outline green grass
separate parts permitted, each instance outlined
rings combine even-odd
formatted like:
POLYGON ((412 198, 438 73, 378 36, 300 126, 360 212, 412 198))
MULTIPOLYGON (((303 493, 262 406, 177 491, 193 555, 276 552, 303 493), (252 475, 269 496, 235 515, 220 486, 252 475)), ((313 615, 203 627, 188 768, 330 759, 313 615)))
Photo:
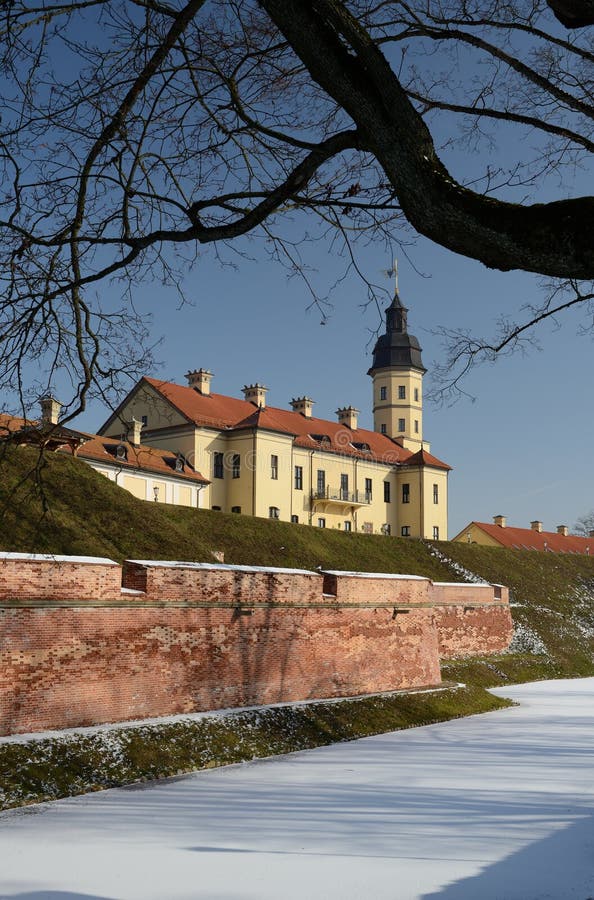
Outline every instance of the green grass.
POLYGON ((335 702, 264 708, 160 724, 118 728, 43 740, 0 744, 0 810, 125 784, 176 775, 202 768, 207 768, 317 747, 385 732, 503 708, 510 704, 474 686, 460 689, 445 689, 438 692, 383 695, 335 702))
POLYGON ((141 501, 119 488, 82 462, 63 455, 48 454, 41 472, 41 489, 29 475, 36 462, 35 450, 19 448, 0 461, 0 549, 105 556, 121 561, 126 558, 149 558, 210 561, 214 550, 223 550, 228 563, 313 568, 317 566, 368 571, 402 571, 440 579, 450 575, 422 542, 319 529, 272 520, 175 507, 141 501), (41 504, 42 495, 48 510, 43 514, 41 504))
POLYGON ((442 663, 443 678, 468 685, 463 690, 406 694, 249 711, 170 725, 153 725, 29 743, 0 744, 0 807, 8 807, 201 768, 297 750, 494 709, 507 705, 484 690, 491 686, 537 679, 594 675, 594 558, 411 540, 341 532, 217 512, 168 507, 135 499, 81 462, 65 456, 51 454, 44 460, 39 481, 31 477, 37 458, 34 450, 22 448, 8 452, 0 461, 0 549, 105 556, 121 561, 127 557, 208 561, 221 549, 228 563, 393 572, 421 575, 443 581, 465 580, 470 573, 511 588, 512 613, 517 631, 511 651, 482 659, 462 659, 442 663))

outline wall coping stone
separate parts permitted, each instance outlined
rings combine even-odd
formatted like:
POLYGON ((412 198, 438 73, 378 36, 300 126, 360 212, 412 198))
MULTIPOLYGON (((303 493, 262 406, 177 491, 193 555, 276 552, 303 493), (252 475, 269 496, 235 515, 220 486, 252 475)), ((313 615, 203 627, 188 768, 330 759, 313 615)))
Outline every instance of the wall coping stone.
POLYGON ((102 565, 119 566, 119 564, 113 560, 107 558, 66 555, 43 554, 10 552, 0 552, 0 560, 15 560, 37 562, 53 562, 62 563, 85 564, 102 565))
POLYGON ((177 561, 145 560, 129 559, 126 563, 148 567, 159 568, 174 568, 194 570, 204 570, 225 571, 249 573, 290 574, 301 575, 311 575, 320 576, 320 572, 301 569, 286 568, 280 567, 267 567, 236 565, 216 563, 204 563, 177 561))
POLYGON ((429 582, 431 580, 424 576, 390 573, 376 573, 349 571, 332 570, 322 570, 322 574, 340 577, 357 578, 403 580, 416 580, 429 582))
POLYGON ((496 586, 503 587, 503 585, 496 585, 489 582, 484 581, 482 582, 432 582, 436 586, 450 586, 458 588, 465 588, 498 587, 496 586))

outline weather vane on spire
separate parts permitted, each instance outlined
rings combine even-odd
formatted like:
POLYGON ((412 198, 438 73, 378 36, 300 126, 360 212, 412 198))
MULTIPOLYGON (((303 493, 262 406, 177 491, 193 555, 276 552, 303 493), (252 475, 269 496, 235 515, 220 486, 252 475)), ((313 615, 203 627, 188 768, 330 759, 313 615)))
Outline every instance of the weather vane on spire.
POLYGON ((392 267, 385 272, 389 278, 393 277, 395 282, 395 292, 396 296, 399 292, 398 279, 398 263, 397 258, 394 257, 392 267))

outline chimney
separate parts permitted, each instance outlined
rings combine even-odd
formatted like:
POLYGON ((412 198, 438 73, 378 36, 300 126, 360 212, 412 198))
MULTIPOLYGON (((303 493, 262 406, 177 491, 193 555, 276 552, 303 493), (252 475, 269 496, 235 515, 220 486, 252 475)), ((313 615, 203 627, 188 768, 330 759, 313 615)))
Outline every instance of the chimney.
POLYGON ((351 406, 339 408, 336 412, 340 424, 345 426, 352 430, 357 430, 357 427, 359 410, 351 406))
POLYGON ((211 390, 211 382, 213 375, 213 373, 206 369, 200 368, 199 370, 195 370, 187 373, 186 376, 189 386, 195 389, 203 395, 206 396, 210 396, 211 390))
POLYGON ((250 402, 263 410, 266 406, 266 395, 268 388, 258 383, 250 385, 244 385, 243 390, 245 400, 250 402))
POLYGON ((542 522, 538 520, 533 520, 530 524, 532 530, 537 532, 542 534, 543 526, 542 522))
POLYGON ((314 402, 311 398, 305 396, 297 398, 294 398, 290 401, 293 411, 300 413, 306 418, 312 418, 312 414, 314 402))
POLYGON ((568 526, 564 525, 558 525, 556 529, 558 535, 568 536, 569 531, 568 526))
POLYGON ((506 516, 502 515, 497 515, 493 517, 493 520, 494 524, 504 528, 506 527, 506 516))
POLYGON ((143 427, 143 423, 133 418, 127 425, 127 439, 132 445, 137 446, 141 444, 141 431, 143 427))
POLYGON ((62 406, 63 405, 50 394, 48 394, 40 399, 41 411, 41 420, 43 425, 56 425, 58 422, 62 406))

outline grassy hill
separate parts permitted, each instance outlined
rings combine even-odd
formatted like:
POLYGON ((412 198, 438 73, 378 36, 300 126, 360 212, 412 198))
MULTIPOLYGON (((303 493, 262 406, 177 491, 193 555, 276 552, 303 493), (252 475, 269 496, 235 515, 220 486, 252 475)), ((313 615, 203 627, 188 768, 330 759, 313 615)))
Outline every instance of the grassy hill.
POLYGON ((39 461, 35 450, 28 448, 11 449, 0 462, 0 549, 105 556, 121 561, 126 558, 146 558, 211 561, 213 551, 223 551, 228 563, 393 572, 422 575, 437 580, 462 581, 480 578, 511 587, 512 611, 517 627, 512 652, 483 661, 465 661, 446 666, 449 677, 486 686, 536 678, 594 674, 594 557, 509 550, 443 542, 430 542, 319 529, 272 520, 161 505, 138 500, 81 462, 66 455, 47 454, 35 479, 31 474, 39 461))
POLYGON ((485 687, 534 679, 594 675, 594 558, 355 534, 208 511, 177 508, 137 500, 79 461, 50 453, 40 466, 34 449, 11 449, 0 461, 0 549, 105 556, 120 561, 127 557, 211 561, 213 551, 224 551, 228 563, 396 572, 421 575, 444 581, 486 580, 509 585, 516 632, 510 651, 483 659, 456 660, 442 665, 444 678, 467 685, 434 693, 413 693, 247 711, 166 725, 157 724, 82 735, 76 733, 24 743, 0 743, 0 809, 12 806, 269 755, 500 708, 507 703, 487 692, 485 687))

